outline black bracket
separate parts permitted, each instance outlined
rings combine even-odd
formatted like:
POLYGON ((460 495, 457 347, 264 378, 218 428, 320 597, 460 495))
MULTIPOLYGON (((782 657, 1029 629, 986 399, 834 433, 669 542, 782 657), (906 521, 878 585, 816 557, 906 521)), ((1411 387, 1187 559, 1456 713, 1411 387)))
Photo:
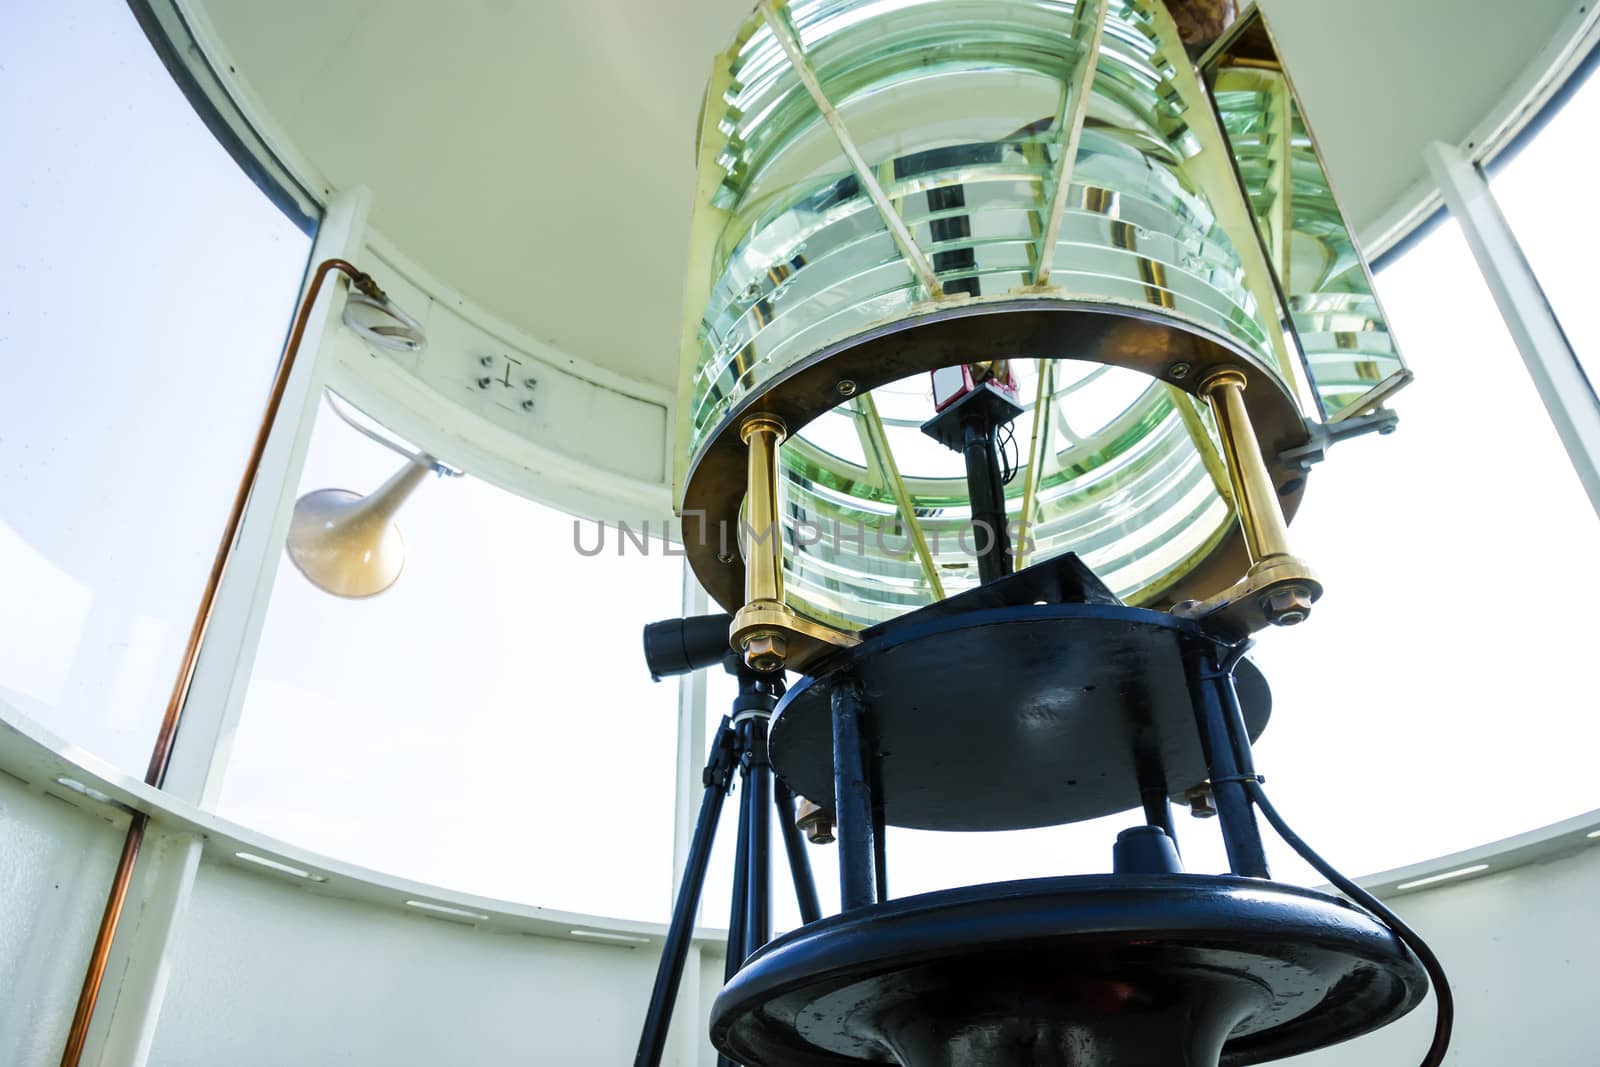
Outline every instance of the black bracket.
POLYGON ((1398 414, 1388 409, 1382 408, 1367 414, 1356 416, 1333 423, 1306 423, 1311 439, 1307 444, 1282 451, 1277 455, 1277 461, 1281 466, 1305 472, 1325 458, 1327 449, 1340 441, 1376 432, 1381 435, 1392 434, 1398 423, 1398 414))

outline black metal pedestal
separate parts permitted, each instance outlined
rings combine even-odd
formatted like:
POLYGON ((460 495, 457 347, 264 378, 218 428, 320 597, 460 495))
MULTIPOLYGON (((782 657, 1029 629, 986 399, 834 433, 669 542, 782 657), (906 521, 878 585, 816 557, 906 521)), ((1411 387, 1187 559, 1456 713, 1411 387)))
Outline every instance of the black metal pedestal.
POLYGON ((866 907, 795 930, 756 954, 725 988, 712 1009, 712 1043, 752 1067, 896 1063, 910 1067, 1204 1067, 1252 1064, 1315 1049, 1381 1027, 1417 1005, 1428 986, 1419 964, 1385 927, 1345 903, 1318 893, 1236 877, 1111 875, 1047 879, 963 888, 866 907))
POLYGON ((1076 559, 1040 564, 865 632, 859 645, 833 656, 787 692, 771 717, 769 750, 774 771, 792 791, 834 806, 843 913, 787 934, 734 969, 711 1014, 713 1044, 749 1067, 897 1063, 905 1067, 1049 1065, 1056 1067, 1205 1067, 1254 1063, 1317 1049, 1385 1024, 1416 1006, 1429 984, 1413 951, 1373 915, 1325 895, 1271 883, 1251 796, 1255 772, 1249 747, 1269 714, 1270 694, 1240 648, 1168 613, 1121 606, 1076 559), (1009 829, 1071 822, 1124 810, 1140 811, 1143 823, 1119 837, 1111 875, 985 885, 897 900, 886 892, 885 825, 944 830, 1009 829), (1210 796, 1230 861, 1227 876, 1185 875, 1172 834, 1169 797, 1210 796))

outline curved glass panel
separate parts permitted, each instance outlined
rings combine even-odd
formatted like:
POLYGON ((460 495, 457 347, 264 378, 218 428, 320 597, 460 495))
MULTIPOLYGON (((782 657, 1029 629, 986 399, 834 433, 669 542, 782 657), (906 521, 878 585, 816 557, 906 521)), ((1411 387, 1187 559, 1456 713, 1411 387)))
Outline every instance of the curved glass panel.
POLYGON ((1254 11, 1207 65, 1213 95, 1270 262, 1282 288, 1323 417, 1332 418, 1349 409, 1354 413, 1365 396, 1404 370, 1369 272, 1334 196, 1327 173, 1263 15, 1254 11))
POLYGON ((142 777, 290 320, 311 242, 240 169, 173 82, 125 3, 113 0, 66 4, 21 0, 0 5, 0 141, 7 157, 0 183, 0 477, 0 700, 129 773, 142 777))
MULTIPOLYGON (((947 291, 987 298, 1025 291, 1034 281, 1067 124, 1070 87, 1084 60, 1097 3, 988 0, 811 0, 785 9, 825 92, 947 291)), ((723 114, 706 116, 724 135, 717 163, 725 173, 707 206, 719 213, 689 412, 693 451, 730 410, 784 368, 833 342, 913 312, 927 295, 768 27, 753 20, 731 62, 723 114)), ((1080 140, 1070 175, 1050 279, 1057 297, 1151 309, 1225 337, 1267 366, 1279 365, 1274 342, 1233 240, 1218 219, 1214 198, 1229 194, 1191 162, 1203 147, 1194 125, 1210 119, 1208 103, 1180 80, 1168 54, 1187 64, 1169 18, 1160 3, 1110 0, 1080 140)))

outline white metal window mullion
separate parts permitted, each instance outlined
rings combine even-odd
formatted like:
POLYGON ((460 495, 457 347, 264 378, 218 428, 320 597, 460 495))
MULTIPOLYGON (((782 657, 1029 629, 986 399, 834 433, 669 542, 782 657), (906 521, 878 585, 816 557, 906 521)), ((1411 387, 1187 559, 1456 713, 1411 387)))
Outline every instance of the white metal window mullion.
MULTIPOLYGON (((344 284, 334 277, 328 284, 309 323, 298 364, 290 378, 218 596, 199 659, 164 788, 192 804, 210 809, 220 792, 232 740, 247 691, 296 495, 329 364, 327 347, 339 329, 344 300, 344 284)), ((364 268, 364 239, 371 196, 365 186, 339 192, 328 203, 311 253, 310 266, 332 257, 345 258, 364 268)))
POLYGON ((1425 148, 1424 157, 1451 214, 1459 224, 1555 428, 1596 512, 1600 514, 1600 400, 1583 370, 1515 236, 1499 208, 1482 171, 1458 147, 1436 142, 1425 148))
MULTIPOLYGON (((670 882, 669 915, 680 888, 704 790, 702 776, 707 744, 705 717, 707 693, 707 670, 695 670, 678 677, 677 763, 675 776, 673 865, 670 882)), ((684 1067, 700 1063, 702 1049, 710 1047, 699 1020, 704 1018, 701 1000, 701 951, 691 944, 681 981, 669 1037, 672 1061, 684 1067)), ((686 563, 681 566, 682 578, 681 612, 684 619, 709 612, 709 598, 686 563)))

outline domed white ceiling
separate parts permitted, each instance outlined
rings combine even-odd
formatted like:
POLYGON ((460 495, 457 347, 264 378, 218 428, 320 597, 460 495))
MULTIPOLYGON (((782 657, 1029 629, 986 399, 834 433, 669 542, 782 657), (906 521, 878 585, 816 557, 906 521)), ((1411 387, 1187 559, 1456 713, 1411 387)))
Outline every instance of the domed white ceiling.
MULTIPOLYGON (((184 5, 247 93, 246 107, 299 158, 303 177, 336 189, 364 182, 373 192, 372 226, 406 257, 489 313, 580 359, 648 384, 668 387, 675 377, 683 267, 694 172, 692 139, 710 59, 730 40, 754 0, 614 0, 195 0, 184 5)), ((1494 109, 1576 6, 1571 0, 1345 0, 1266 0, 1267 9, 1347 210, 1368 237, 1423 184, 1422 146, 1430 140, 1461 141, 1494 109)))

